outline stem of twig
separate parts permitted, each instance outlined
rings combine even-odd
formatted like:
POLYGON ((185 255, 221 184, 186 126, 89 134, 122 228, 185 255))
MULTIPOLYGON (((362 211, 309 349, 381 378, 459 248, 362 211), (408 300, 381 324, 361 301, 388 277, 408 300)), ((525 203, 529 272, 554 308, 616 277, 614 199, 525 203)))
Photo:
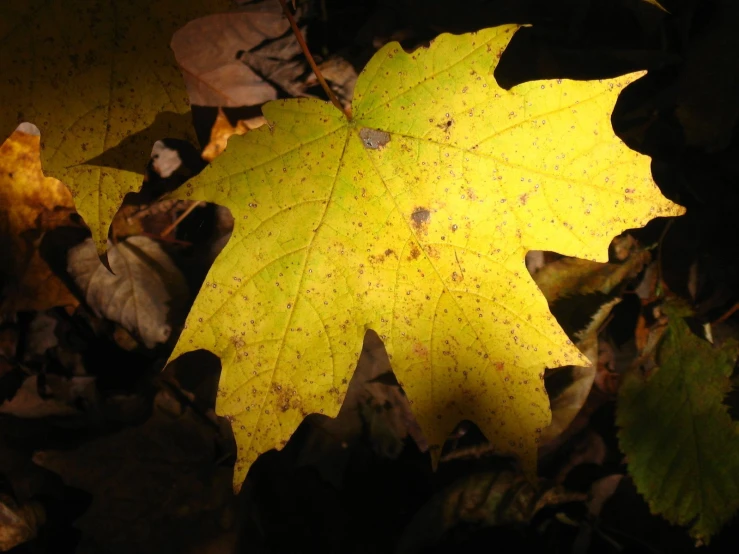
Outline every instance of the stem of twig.
POLYGON ((288 20, 306 58, 321 85, 331 101, 347 118, 351 120, 351 114, 349 110, 344 108, 322 75, 313 57, 310 52, 303 36, 292 14, 289 9, 285 0, 279 0, 284 13, 288 20))
POLYGON ((179 215, 174 222, 173 222, 166 228, 160 233, 160 237, 164 238, 168 236, 193 210, 203 204, 202 202, 194 201, 188 206, 186 210, 179 215))
POLYGON ((670 218, 667 222, 660 236, 658 241, 657 262, 658 282, 659 286, 663 290, 668 289, 666 284, 663 279, 662 249, 665 238, 667 234, 675 220, 674 218, 670 218))

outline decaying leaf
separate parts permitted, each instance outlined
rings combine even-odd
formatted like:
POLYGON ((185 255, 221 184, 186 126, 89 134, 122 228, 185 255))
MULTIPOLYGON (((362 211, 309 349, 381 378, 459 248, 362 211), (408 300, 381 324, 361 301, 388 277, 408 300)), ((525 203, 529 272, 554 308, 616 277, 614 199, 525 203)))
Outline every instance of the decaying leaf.
POLYGON ((68 255, 68 270, 83 293, 87 303, 100 316, 116 322, 139 338, 149 348, 167 341, 171 333, 170 310, 181 305, 187 293, 184 277, 158 243, 145 236, 134 236, 108 248, 108 258, 112 274, 102 265, 90 239, 71 249, 68 255))
POLYGON ((547 250, 604 262, 611 237, 658 216, 678 215, 684 210, 663 198, 651 178, 649 158, 627 148, 613 133, 609 116, 620 91, 638 75, 594 82, 537 81, 502 90, 492 73, 516 26, 504 26, 465 35, 442 35, 428 47, 408 54, 396 43, 387 44, 372 59, 357 80, 350 121, 332 105, 311 98, 271 102, 262 109, 269 124, 229 141, 227 151, 177 193, 177 197, 225 204, 235 217, 234 233, 207 276, 172 357, 203 347, 220 356, 223 368, 216 409, 231 420, 239 447, 234 483, 239 487, 251 463, 265 450, 282 447, 306 414, 317 412, 336 416, 357 362, 366 329, 374 329, 386 345, 392 367, 406 393, 435 459, 447 435, 462 418, 474 421, 498 451, 519 454, 528 473, 534 470, 538 435, 551 418, 542 380, 544 368, 588 363, 568 339, 548 310, 547 302, 526 271, 524 256, 529 249, 547 250), (361 135, 363 129, 379 131, 380 140, 368 146, 361 135))
POLYGON ((620 445, 628 460, 628 469, 638 490, 644 497, 653 513, 660 514, 672 523, 690 527, 690 534, 700 542, 706 542, 739 510, 739 438, 736 424, 731 418, 723 401, 730 387, 730 378, 739 352, 739 345, 731 339, 718 349, 694 335, 683 318, 691 312, 678 303, 668 303, 662 308, 668 319, 667 330, 662 334, 656 353, 656 368, 645 376, 638 365, 624 379, 621 385, 617 413, 620 445))
POLYGON ((572 258, 563 258, 546 265, 536 272, 534 279, 550 304, 562 298, 598 292, 605 294, 609 294, 626 280, 635 277, 650 260, 651 256, 648 250, 636 250, 627 257, 623 263, 598 263, 587 260, 572 258))
POLYGON ((423 552, 424 548, 437 543, 444 534, 455 526, 464 523, 485 526, 502 526, 528 523, 538 511, 547 506, 586 500, 586 495, 566 490, 560 486, 553 486, 542 481, 533 483, 514 471, 504 470, 474 474, 453 484, 437 494, 418 511, 400 539, 396 552, 404 554, 423 552))
POLYGON ((598 331, 610 314, 614 306, 619 303, 621 299, 616 298, 604 304, 594 317, 588 327, 579 333, 576 345, 591 362, 591 366, 571 366, 563 369, 557 373, 557 377, 562 383, 556 392, 551 389, 548 379, 547 388, 551 401, 552 419, 551 423, 542 432, 541 439, 542 443, 547 443, 561 434, 568 427, 585 403, 592 387, 596 374, 598 362, 598 331))
POLYGON ((45 232, 65 223, 74 209, 71 193, 60 181, 43 175, 39 153, 41 138, 34 125, 22 124, 0 147, 0 314, 13 313, 22 310, 44 310, 58 306, 75 306, 77 301, 64 284, 54 275, 46 262, 41 258, 38 247, 45 232))
MULTIPOLYGON (((546 445, 566 430, 587 400, 598 370, 599 350, 598 332, 609 317, 614 306, 620 302, 620 297, 611 297, 627 280, 636 276, 650 259, 650 252, 631 246, 636 246, 628 235, 614 242, 617 251, 623 259, 623 263, 600 263, 574 258, 564 258, 547 264, 534 274, 534 279, 551 305, 559 301, 566 302, 571 300, 575 302, 592 293, 607 295, 589 319, 587 326, 574 332, 577 347, 591 362, 591 366, 572 366, 561 368, 551 368, 546 374, 546 387, 550 398, 552 413, 552 422, 542 433, 541 442, 546 445)), ((570 318, 570 324, 577 318, 570 318)))
POLYGON ((163 137, 195 140, 188 114, 189 106, 185 86, 169 45, 173 32, 190 20, 225 9, 229 0, 74 0, 63 2, 29 0, 0 6, 0 73, 5 77, 0 92, 0 140, 5 139, 19 123, 27 121, 40 127, 43 138, 41 154, 43 170, 61 180, 72 190, 78 212, 90 227, 98 250, 105 250, 110 221, 125 195, 139 188, 152 144, 163 137))

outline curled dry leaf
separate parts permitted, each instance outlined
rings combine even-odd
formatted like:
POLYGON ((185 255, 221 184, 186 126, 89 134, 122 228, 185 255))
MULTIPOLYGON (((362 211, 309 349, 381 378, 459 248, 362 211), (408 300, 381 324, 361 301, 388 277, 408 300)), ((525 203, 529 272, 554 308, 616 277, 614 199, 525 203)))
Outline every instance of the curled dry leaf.
POLYGON ((167 341, 171 333, 170 312, 173 306, 180 306, 187 293, 184 277, 166 253, 155 241, 143 236, 136 236, 109 247, 108 258, 113 273, 109 272, 100 262, 93 244, 90 239, 70 250, 68 257, 68 270, 82 291, 87 302, 97 315, 115 321, 140 339, 149 348, 167 341))

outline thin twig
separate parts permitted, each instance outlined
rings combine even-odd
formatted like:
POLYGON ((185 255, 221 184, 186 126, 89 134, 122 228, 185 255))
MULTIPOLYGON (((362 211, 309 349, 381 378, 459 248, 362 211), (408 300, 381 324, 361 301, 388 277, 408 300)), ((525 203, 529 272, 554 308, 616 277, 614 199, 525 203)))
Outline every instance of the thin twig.
POLYGON ((664 281, 663 274, 663 265, 662 250, 664 241, 667 234, 676 219, 670 218, 664 228, 658 240, 657 261, 658 287, 659 285, 661 287, 664 295, 664 291, 669 289, 664 281))
POLYGON ((160 233, 160 237, 164 238, 168 236, 193 210, 204 203, 198 201, 194 201, 188 206, 186 210, 179 215, 174 222, 173 222, 160 233))
POLYGON ((279 0, 284 13, 288 20, 306 58, 318 80, 331 101, 347 118, 351 120, 351 114, 349 110, 344 108, 324 78, 310 52, 303 36, 292 14, 289 9, 285 0, 279 0))
POLYGON ((728 319, 736 312, 739 311, 739 302, 736 302, 731 308, 712 323, 713 325, 725 322, 728 319))

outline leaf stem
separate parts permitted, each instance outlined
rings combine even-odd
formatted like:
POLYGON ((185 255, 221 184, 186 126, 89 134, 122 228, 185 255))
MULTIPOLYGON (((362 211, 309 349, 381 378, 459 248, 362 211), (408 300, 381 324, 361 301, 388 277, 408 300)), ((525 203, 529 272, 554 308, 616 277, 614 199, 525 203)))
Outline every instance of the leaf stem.
POLYGON ((291 27, 306 58, 318 80, 331 101, 350 121, 351 119, 351 113, 348 109, 344 108, 324 78, 308 48, 307 44, 292 14, 289 9, 285 0, 279 0, 285 15, 290 23, 291 27))

